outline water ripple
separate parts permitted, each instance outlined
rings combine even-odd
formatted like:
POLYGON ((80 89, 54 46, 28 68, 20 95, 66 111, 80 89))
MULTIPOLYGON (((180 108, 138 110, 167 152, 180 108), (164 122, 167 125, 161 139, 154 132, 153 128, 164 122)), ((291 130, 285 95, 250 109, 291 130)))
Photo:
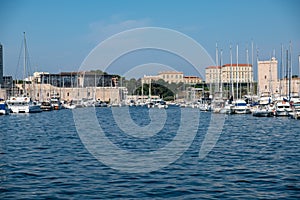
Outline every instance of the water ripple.
MULTIPOLYGON (((198 133, 191 147, 175 162, 161 170, 149 173, 130 174, 114 170, 97 161, 83 146, 76 131, 72 116, 72 112, 68 110, 55 111, 29 115, 11 115, 1 117, 0 150, 0 199, 136 199, 230 199, 300 199, 300 154, 299 121, 285 118, 255 118, 249 115, 241 116, 233 115, 227 117, 220 138, 212 152, 203 160, 199 160, 198 153, 202 141, 205 135, 210 117, 210 113, 201 113, 198 133)), ((112 111, 108 108, 96 110, 100 123, 104 123, 109 138, 120 147, 132 151, 152 151, 165 145, 173 139, 179 125, 175 111, 167 120, 162 133, 145 140, 124 135, 109 118, 112 111)), ((145 126, 150 123, 147 114, 147 110, 135 109, 129 109, 133 119, 139 126, 145 126)))

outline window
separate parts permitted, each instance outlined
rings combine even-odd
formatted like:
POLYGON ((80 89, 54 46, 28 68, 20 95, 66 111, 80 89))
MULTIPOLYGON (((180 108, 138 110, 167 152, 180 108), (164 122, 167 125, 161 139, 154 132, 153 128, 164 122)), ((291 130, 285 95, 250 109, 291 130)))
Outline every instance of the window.
POLYGON ((68 91, 67 96, 69 96, 69 92, 68 91))
POLYGON ((265 85, 265 89, 267 89, 267 85, 265 85))
POLYGON ((267 79, 267 76, 265 74, 265 79, 267 79))

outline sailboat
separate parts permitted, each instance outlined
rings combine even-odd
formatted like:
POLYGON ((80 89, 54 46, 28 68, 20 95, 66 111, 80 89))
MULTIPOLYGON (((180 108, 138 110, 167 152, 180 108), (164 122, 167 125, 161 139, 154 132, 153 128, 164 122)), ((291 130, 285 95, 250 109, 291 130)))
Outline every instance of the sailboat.
POLYGON ((23 86, 24 92, 23 96, 13 96, 9 98, 6 102, 8 106, 9 109, 14 113, 31 113, 40 112, 42 111, 39 104, 36 103, 38 102, 33 102, 30 97, 27 96, 25 82, 25 74, 27 66, 27 51, 26 40, 25 31, 24 33, 24 69, 23 86))
POLYGON ((237 59, 236 68, 236 88, 237 86, 236 93, 236 99, 237 100, 233 101, 233 106, 232 111, 233 109, 233 114, 247 114, 251 113, 251 111, 245 100, 244 100, 238 97, 241 97, 241 88, 239 91, 240 77, 239 79, 238 64, 238 46, 237 44, 236 51, 236 61, 237 59), (240 96, 239 94, 240 91, 240 96))

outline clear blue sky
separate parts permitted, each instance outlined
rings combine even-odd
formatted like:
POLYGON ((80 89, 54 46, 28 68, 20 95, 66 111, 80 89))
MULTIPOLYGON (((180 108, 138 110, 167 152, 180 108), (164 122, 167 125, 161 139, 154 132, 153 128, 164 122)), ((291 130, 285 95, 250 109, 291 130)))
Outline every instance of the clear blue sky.
POLYGON ((205 48, 211 56, 215 59, 215 47, 216 41, 220 49, 224 51, 223 57, 224 63, 229 63, 229 45, 239 45, 240 53, 240 62, 246 63, 245 49, 248 45, 250 51, 252 40, 255 47, 259 49, 259 60, 268 60, 275 49, 277 59, 280 59, 280 48, 282 43, 287 49, 290 41, 292 41, 293 64, 294 70, 298 69, 298 55, 300 55, 300 1, 294 0, 197 0, 153 0, 149 1, 131 0, 72 0, 0 0, 0 42, 4 47, 4 74, 16 77, 17 70, 21 70, 17 65, 24 30, 26 32, 32 71, 46 71, 54 73, 61 71, 76 71, 86 56, 97 44, 113 34, 132 28, 150 26, 169 28, 179 31, 193 38, 205 48))

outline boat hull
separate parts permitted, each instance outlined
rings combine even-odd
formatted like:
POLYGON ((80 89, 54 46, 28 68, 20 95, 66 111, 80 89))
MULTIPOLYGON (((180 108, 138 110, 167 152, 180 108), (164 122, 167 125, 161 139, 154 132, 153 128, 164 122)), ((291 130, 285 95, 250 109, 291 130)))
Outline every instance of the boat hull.
POLYGON ((270 111, 254 111, 253 114, 253 116, 258 117, 271 117, 272 116, 272 112, 270 111))
POLYGON ((235 109, 237 108, 233 109, 233 114, 250 114, 251 113, 250 109, 246 108, 247 109, 235 109))

